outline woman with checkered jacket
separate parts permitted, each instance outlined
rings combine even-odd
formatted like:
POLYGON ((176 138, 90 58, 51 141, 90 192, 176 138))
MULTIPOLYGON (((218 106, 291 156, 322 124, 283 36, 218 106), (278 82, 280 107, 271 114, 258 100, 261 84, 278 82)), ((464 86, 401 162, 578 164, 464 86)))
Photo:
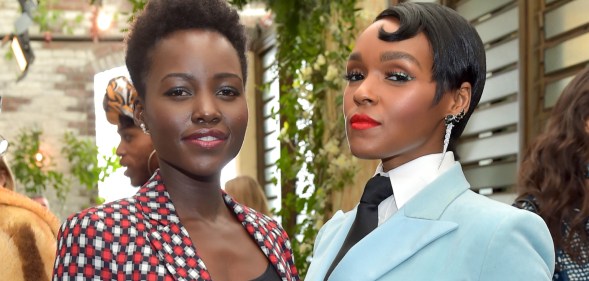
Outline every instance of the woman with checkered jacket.
POLYGON ((148 182, 132 197, 85 210, 70 217, 60 228, 53 280, 276 280, 293 281, 299 279, 294 263, 288 236, 276 221, 235 201, 220 188, 221 169, 238 154, 244 139, 248 117, 245 92, 246 70, 246 37, 237 12, 223 0, 151 0, 141 14, 136 18, 127 41, 126 65, 138 94, 138 102, 134 108, 134 118, 146 134, 150 134, 160 167, 148 182))

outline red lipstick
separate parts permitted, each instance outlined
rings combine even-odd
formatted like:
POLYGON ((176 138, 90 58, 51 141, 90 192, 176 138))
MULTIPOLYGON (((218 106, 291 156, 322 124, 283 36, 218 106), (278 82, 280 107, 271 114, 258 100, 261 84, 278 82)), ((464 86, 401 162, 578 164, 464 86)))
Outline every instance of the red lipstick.
POLYGON ((380 125, 381 123, 377 121, 376 121, 367 115, 361 114, 356 114, 351 117, 351 118, 349 122, 352 129, 360 130, 364 130, 372 128, 380 125))
POLYGON ((215 148, 225 142, 228 137, 224 132, 218 130, 212 129, 202 129, 193 133, 188 136, 183 138, 183 140, 193 144, 195 144, 204 148, 209 149, 215 148))

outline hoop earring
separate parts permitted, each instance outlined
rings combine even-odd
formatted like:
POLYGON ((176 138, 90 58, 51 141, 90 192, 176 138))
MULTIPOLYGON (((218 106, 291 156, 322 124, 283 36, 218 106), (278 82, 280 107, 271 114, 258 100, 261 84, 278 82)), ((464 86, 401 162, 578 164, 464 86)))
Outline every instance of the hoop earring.
POLYGON ((453 127, 457 124, 463 119, 465 114, 464 109, 458 114, 454 115, 447 115, 444 119, 444 120, 446 127, 445 135, 443 144, 442 159, 439 166, 440 167, 442 163, 448 148, 453 127))
POLYGON ((149 135, 150 135, 150 133, 148 129, 147 129, 145 124, 144 123, 140 123, 140 125, 139 125, 142 130, 144 134, 149 135))
POLYGON ((155 148, 150 154, 148 158, 147 165, 148 172, 151 176, 155 171, 154 168, 152 171, 151 162, 153 157, 156 153, 156 152, 155 148))

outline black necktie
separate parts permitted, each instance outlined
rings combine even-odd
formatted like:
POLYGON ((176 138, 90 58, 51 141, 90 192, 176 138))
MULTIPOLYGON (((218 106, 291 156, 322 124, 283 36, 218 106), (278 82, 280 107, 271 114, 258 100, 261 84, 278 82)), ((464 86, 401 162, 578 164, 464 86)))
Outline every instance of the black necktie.
POLYGON ((378 226, 378 205, 385 199, 393 195, 391 184, 389 178, 383 176, 377 175, 370 179, 366 185, 359 204, 357 208, 357 213, 354 221, 343 243, 343 244, 331 265, 324 279, 327 280, 334 269, 350 248, 378 226))

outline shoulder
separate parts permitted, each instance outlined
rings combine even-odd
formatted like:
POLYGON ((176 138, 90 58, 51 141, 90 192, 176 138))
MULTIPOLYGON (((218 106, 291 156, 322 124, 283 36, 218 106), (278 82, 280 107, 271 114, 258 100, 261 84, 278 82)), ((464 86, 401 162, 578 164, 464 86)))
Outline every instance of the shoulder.
POLYGON ((525 210, 519 209, 508 204, 494 200, 482 195, 477 194, 469 190, 464 194, 457 198, 455 202, 449 206, 447 211, 442 216, 442 220, 451 220, 456 222, 465 230, 469 233, 480 233, 472 238, 478 243, 487 244, 487 250, 492 250, 503 251, 503 248, 516 244, 513 248, 517 248, 525 244, 529 246, 528 250, 533 251, 539 251, 543 255, 554 255, 552 239, 544 220, 536 214, 525 210))
MULTIPOLYGON (((134 197, 131 197, 111 202, 101 205, 88 208, 72 215, 65 220, 60 229, 60 236, 78 236, 83 233, 87 236, 98 231, 102 231, 117 228, 128 228, 130 225, 139 223, 143 217, 139 206, 134 197)), ((117 231, 110 231, 108 232, 121 233, 117 231)))
POLYGON ((16 192, 4 188, 0 188, 0 212, 3 216, 0 216, 0 228, 4 228, 5 225, 24 224, 34 225, 35 230, 43 229, 50 236, 56 237, 60 223, 57 217, 44 207, 25 196, 16 192))
POLYGON ((450 212, 462 227, 468 228, 471 237, 475 238, 485 258, 481 274, 482 280, 497 280, 498 276, 497 268, 509 268, 512 272, 510 280, 550 280, 554 267, 555 260, 553 242, 549 231, 545 223, 538 215, 469 191, 457 199, 457 201, 448 208, 454 208, 450 212), (518 265, 514 266, 515 261, 518 265))
POLYGON ((447 213, 457 215, 462 215, 465 219, 469 219, 494 224, 504 223, 508 221, 517 221, 522 220, 528 222, 533 225, 545 226, 544 221, 537 215, 517 208, 510 205, 487 197, 476 193, 470 190, 468 190, 457 198, 448 208, 447 213))

